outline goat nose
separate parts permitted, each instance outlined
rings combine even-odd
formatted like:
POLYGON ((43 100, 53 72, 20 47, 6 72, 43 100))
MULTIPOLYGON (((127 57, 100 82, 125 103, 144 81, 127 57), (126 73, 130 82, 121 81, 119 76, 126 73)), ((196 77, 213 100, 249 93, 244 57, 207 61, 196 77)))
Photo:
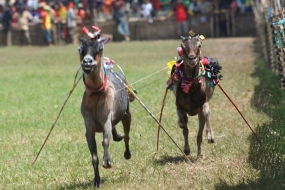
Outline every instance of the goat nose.
POLYGON ((89 55, 86 55, 82 61, 82 64, 87 65, 92 65, 94 61, 93 57, 89 55))
POLYGON ((190 54, 189 59, 192 60, 196 59, 196 56, 195 55, 191 55, 190 54))

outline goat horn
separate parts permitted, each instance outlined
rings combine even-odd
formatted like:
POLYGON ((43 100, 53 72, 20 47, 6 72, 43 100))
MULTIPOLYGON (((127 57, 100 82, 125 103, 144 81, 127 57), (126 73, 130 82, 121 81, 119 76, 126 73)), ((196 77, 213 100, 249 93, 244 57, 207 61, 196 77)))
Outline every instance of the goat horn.
POLYGON ((100 29, 100 28, 96 26, 92 26, 92 29, 96 31, 99 31, 100 29))
POLYGON ((82 28, 82 32, 90 37, 91 39, 95 37, 94 34, 93 34, 90 32, 89 31, 85 26, 82 28))
POLYGON ((192 30, 191 31, 190 29, 189 34, 192 38, 195 34, 196 33, 192 30))
POLYGON ((182 40, 185 40, 186 38, 182 36, 180 36, 182 40))
POLYGON ((202 41, 206 38, 202 35, 199 35, 199 39, 202 41))
POLYGON ((92 29, 95 31, 94 34, 95 37, 99 35, 101 31, 99 27, 95 26, 92 26, 92 29))

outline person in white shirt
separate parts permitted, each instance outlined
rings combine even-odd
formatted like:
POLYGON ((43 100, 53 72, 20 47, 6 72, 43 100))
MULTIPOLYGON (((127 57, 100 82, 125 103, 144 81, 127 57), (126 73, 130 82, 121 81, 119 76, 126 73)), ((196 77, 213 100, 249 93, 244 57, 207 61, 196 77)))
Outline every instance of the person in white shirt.
POLYGON ((68 38, 67 40, 71 43, 75 44, 76 43, 75 36, 76 22, 76 17, 73 3, 69 2, 68 7, 66 18, 66 23, 68 31, 68 38))
POLYGON ((141 9, 141 13, 143 17, 144 18, 148 19, 148 22, 151 23, 153 22, 152 17, 153 6, 151 2, 149 1, 151 0, 145 0, 143 4, 142 2, 141 9))

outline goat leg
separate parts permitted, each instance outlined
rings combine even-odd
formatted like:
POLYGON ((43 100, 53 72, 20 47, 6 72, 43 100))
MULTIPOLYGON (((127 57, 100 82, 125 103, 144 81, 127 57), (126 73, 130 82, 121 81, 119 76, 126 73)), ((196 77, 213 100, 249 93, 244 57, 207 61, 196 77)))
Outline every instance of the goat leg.
POLYGON ((124 128, 124 132, 125 136, 124 135, 125 149, 124 158, 126 159, 130 159, 131 157, 131 155, 129 147, 129 136, 131 121, 131 113, 129 112, 125 114, 122 120, 122 123, 124 128))
POLYGON ((209 143, 215 143, 214 137, 214 133, 210 123, 210 113, 211 113, 210 111, 208 102, 206 102, 203 106, 203 112, 205 116, 206 128, 206 134, 208 142, 209 143))
POLYGON ((100 187, 101 183, 101 180, 99 172, 98 163, 99 165, 99 160, 97 154, 97 148, 95 138, 95 132, 87 131, 86 130, 86 135, 85 133, 87 143, 89 148, 92 160, 93 170, 94 168, 94 172, 95 178, 94 176, 93 186, 96 187, 100 187))
POLYGON ((102 143, 104 151, 103 162, 103 164, 102 164, 104 168, 111 168, 111 161, 108 150, 109 146, 109 144, 111 136, 111 131, 112 125, 111 127, 111 122, 107 121, 104 127, 103 137, 103 141, 102 143))
POLYGON ((112 130, 112 132, 113 140, 117 142, 121 141, 124 137, 124 135, 119 134, 117 131, 115 125, 112 130))
POLYGON ((190 153, 190 148, 188 140, 188 135, 189 131, 187 126, 188 120, 187 114, 184 110, 183 112, 182 110, 177 108, 178 123, 179 127, 183 129, 184 143, 184 150, 183 150, 186 155, 189 155, 190 153))
POLYGON ((203 112, 204 111, 200 111, 198 114, 199 122, 199 127, 197 137, 197 155, 198 157, 202 157, 203 155, 201 146, 202 144, 203 136, 203 132, 205 124, 205 116, 203 112))

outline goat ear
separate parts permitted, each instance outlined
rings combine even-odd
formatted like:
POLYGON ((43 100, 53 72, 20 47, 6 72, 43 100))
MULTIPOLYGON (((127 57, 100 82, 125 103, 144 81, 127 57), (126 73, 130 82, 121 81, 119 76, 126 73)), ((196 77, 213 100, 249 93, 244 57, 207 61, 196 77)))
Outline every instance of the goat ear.
POLYGON ((81 43, 78 47, 78 51, 81 56, 83 49, 83 45, 81 43))
POLYGON ((83 39, 85 38, 80 37, 79 40, 81 43, 87 40, 83 39))
POLYGON ((79 54, 82 54, 83 49, 83 45, 82 45, 85 41, 86 43, 86 39, 85 39, 81 37, 80 36, 79 41, 82 43, 78 46, 78 50, 79 54))
POLYGON ((98 48, 100 49, 98 50, 103 50, 104 48, 104 44, 105 38, 100 38, 98 39, 97 40, 98 44, 99 44, 98 48))
POLYGON ((105 38, 102 37, 96 40, 98 41, 96 42, 100 43, 106 40, 105 39, 105 38))
POLYGON ((185 49, 186 48, 184 43, 182 41, 181 46, 184 51, 185 49))

